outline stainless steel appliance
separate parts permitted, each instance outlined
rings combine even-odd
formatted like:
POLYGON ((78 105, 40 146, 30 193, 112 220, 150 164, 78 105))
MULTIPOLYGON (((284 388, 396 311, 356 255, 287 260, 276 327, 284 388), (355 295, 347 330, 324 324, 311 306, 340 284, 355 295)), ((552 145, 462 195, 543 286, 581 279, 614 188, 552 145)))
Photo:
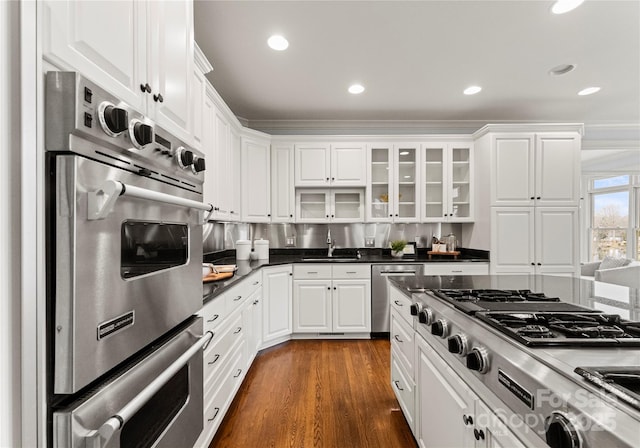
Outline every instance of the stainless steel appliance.
POLYGON ((388 336, 390 331, 390 320, 389 295, 387 281, 388 277, 412 277, 421 276, 423 271, 422 264, 398 264, 382 265, 374 264, 372 267, 372 325, 371 334, 379 334, 388 336))
MULTIPOLYGON (((637 392, 640 360, 640 324, 626 321, 617 316, 590 310, 560 301, 543 287, 533 295, 529 290, 480 292, 476 290, 463 290, 460 286, 482 289, 491 288, 494 276, 471 276, 440 289, 443 281, 435 277, 423 277, 420 284, 428 291, 413 296, 421 305, 415 325, 418 334, 452 366, 469 386, 481 395, 497 397, 506 407, 499 412, 507 422, 526 426, 543 442, 552 447, 637 447, 640 430, 640 411, 633 400, 622 400, 610 392, 615 388, 624 396, 625 389, 637 392), (531 312, 535 306, 545 308, 542 312, 531 312), (613 372, 609 381, 603 381, 607 372, 613 372), (507 311, 501 309, 506 303, 512 308, 507 311), (614 377, 619 381, 617 387, 611 384, 614 377), (517 306, 525 307, 523 311, 516 311, 517 306)), ((577 279, 557 279, 552 283, 565 282, 567 292, 575 288, 577 279)), ((531 284, 532 277, 526 276, 521 279, 523 285, 531 284)), ((544 277, 536 276, 534 283, 545 285, 544 277)), ((511 277, 510 282, 517 282, 517 277, 511 277)))
MULTIPOLYGON (((78 416, 83 425, 97 422, 83 410, 63 416, 62 408, 92 410, 121 403, 129 393, 124 390, 138 391, 143 377, 148 384, 180 345, 185 352, 204 345, 201 322, 189 327, 188 337, 180 329, 202 306, 201 262, 202 258, 202 224, 213 206, 202 203, 204 159, 202 155, 87 79, 74 72, 48 72, 46 78, 46 157, 49 176, 47 194, 47 242, 48 366, 51 412, 56 414, 57 439, 64 446, 79 435, 77 425, 59 423, 78 416), (156 367, 134 366, 150 347, 156 348, 159 362, 143 361, 156 367), (172 335, 189 344, 160 345, 158 341, 172 335), (102 383, 114 375, 120 377, 110 387, 102 383), (62 427, 74 434, 61 434, 62 427)), ((189 397, 186 401, 188 420, 202 407, 202 395, 197 388, 202 382, 202 372, 194 361, 187 361, 189 397)), ((146 423, 146 417, 135 417, 129 428, 146 423)), ((160 409, 164 403, 153 401, 160 409)), ((168 400, 168 394, 158 394, 168 400)))

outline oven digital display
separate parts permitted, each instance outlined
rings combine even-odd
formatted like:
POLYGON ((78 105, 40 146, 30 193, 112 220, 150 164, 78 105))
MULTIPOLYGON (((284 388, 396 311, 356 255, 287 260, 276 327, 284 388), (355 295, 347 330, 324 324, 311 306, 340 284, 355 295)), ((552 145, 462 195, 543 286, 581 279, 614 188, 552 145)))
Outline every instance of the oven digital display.
POLYGON ((160 145, 168 149, 171 149, 171 142, 165 139, 156 133, 155 136, 155 142, 160 145))
POLYGON ((141 221, 124 221, 121 227, 121 277, 128 279, 187 264, 188 258, 189 229, 187 224, 178 224, 141 221))

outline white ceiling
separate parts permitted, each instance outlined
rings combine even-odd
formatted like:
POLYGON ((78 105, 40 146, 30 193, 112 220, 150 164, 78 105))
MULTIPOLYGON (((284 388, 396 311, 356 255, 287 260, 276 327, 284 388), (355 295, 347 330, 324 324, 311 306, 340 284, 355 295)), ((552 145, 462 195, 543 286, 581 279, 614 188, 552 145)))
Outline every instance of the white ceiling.
POLYGON ((587 0, 578 9, 563 15, 550 14, 551 1, 479 1, 227 1, 195 0, 195 38, 215 69, 207 76, 235 114, 251 123, 272 120, 420 120, 490 122, 524 121, 638 125, 640 121, 640 1, 587 0), (265 44, 268 36, 278 33, 286 36, 291 46, 284 52, 273 51, 265 44), (563 76, 550 76, 547 71, 556 65, 574 63, 577 69, 563 76), (362 95, 347 94, 347 87, 356 80, 367 88, 362 95), (580 97, 576 92, 591 85, 603 88, 595 95, 580 97), (484 88, 475 96, 462 95, 463 88, 476 84, 484 88))

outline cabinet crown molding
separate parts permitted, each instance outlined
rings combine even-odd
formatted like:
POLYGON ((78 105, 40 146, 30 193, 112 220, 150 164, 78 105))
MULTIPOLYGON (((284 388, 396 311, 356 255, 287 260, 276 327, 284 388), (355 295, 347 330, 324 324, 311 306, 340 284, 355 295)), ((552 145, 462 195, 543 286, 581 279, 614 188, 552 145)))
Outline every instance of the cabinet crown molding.
POLYGON ((507 123, 503 124, 487 124, 472 134, 472 138, 476 140, 490 132, 503 132, 507 133, 528 132, 577 132, 580 136, 584 136, 584 124, 580 123, 507 123))

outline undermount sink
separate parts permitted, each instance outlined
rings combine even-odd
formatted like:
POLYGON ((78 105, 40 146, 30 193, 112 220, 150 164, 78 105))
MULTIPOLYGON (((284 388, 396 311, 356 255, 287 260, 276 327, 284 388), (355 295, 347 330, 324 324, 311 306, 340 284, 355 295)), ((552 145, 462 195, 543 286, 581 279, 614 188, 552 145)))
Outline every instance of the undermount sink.
POLYGON ((359 259, 355 257, 345 257, 335 256, 331 257, 325 256, 327 257, 306 257, 302 258, 302 261, 313 262, 355 262, 359 259))

